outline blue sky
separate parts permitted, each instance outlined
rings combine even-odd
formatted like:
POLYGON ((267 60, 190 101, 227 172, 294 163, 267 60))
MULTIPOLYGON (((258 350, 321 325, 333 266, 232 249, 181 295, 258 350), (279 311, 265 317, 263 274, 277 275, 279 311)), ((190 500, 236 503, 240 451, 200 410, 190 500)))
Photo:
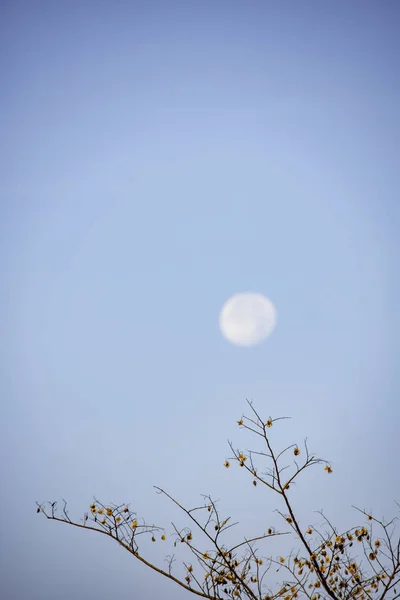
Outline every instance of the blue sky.
MULTIPOLYGON (((242 472, 223 470, 228 438, 240 447, 245 439, 235 424, 250 397, 264 416, 292 415, 275 440, 301 441, 305 436, 314 450, 333 461, 334 473, 327 481, 324 471, 297 487, 299 510, 306 523, 316 520, 312 512, 323 507, 340 528, 358 519, 349 506, 354 503, 390 517, 400 490, 394 474, 399 448, 398 302, 399 152, 399 5, 396 1, 272 2, 227 0, 198 2, 15 1, 0 9, 2 57, 0 196, 1 202, 0 379, 3 414, 1 425, 1 593, 6 599, 133 598, 185 598, 185 593, 147 571, 113 543, 37 517, 34 501, 67 498, 78 520, 95 495, 105 502, 131 502, 140 515, 166 525, 176 516, 171 506, 154 493, 153 485, 163 486, 188 506, 198 504, 201 493, 211 493, 241 523, 238 537, 274 521, 275 499, 261 489, 254 490, 242 472), (254 349, 231 346, 218 331, 218 313, 228 297, 243 290, 266 294, 278 309, 278 325, 270 337, 254 349)), ((162 562, 159 545, 153 555, 162 562)))

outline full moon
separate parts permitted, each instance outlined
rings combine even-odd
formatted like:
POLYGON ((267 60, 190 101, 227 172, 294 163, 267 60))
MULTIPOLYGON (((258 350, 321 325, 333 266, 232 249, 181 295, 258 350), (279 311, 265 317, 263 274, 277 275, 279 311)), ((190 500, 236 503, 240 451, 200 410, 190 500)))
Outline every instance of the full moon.
POLYGON ((276 325, 277 315, 276 310, 272 302, 263 295, 254 293, 239 293, 234 295, 225 302, 220 313, 219 320, 220 329, 224 337, 233 344, 241 346, 250 346, 257 345, 270 335, 276 325))

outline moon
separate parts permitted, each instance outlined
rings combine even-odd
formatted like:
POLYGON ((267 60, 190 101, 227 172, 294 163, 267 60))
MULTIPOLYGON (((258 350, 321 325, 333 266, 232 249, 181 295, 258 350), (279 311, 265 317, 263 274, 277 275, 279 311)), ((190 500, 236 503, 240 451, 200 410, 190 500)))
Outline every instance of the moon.
POLYGON ((261 294, 247 292, 249 293, 239 293, 234 295, 226 301, 221 310, 219 317, 219 323, 220 329, 224 337, 230 342, 236 345, 250 347, 260 343, 271 334, 276 325, 277 317, 277 312, 272 302, 267 298, 261 294))

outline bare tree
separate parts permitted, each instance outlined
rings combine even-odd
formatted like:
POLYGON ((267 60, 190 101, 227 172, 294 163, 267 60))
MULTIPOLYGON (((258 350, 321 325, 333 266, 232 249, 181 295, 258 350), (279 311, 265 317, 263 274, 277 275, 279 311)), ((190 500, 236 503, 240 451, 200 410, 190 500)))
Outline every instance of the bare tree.
POLYGON ((174 546, 186 549, 189 560, 182 560, 177 571, 175 554, 166 556, 167 567, 161 568, 144 556, 149 542, 166 541, 165 528, 140 520, 128 505, 105 505, 95 499, 81 521, 76 523, 70 518, 65 500, 59 509, 57 502, 37 504, 37 512, 45 515, 48 519, 65 523, 75 527, 100 533, 113 539, 147 567, 170 579, 193 594, 210 600, 237 599, 265 600, 307 598, 311 600, 329 599, 346 600, 353 598, 360 600, 394 600, 400 596, 396 586, 400 586, 400 539, 394 540, 395 519, 386 523, 363 510, 355 509, 363 515, 364 523, 341 533, 321 511, 322 527, 309 526, 303 527, 290 501, 290 488, 302 472, 315 465, 322 465, 328 474, 333 473, 329 463, 309 453, 306 439, 301 450, 296 443, 278 452, 273 451, 268 434, 271 427, 285 417, 263 420, 249 401, 251 416, 239 418, 238 425, 262 439, 263 451, 238 451, 229 443, 233 455, 223 463, 227 469, 234 461, 248 473, 254 486, 263 485, 280 497, 282 508, 278 512, 288 531, 279 532, 271 528, 255 537, 228 544, 226 531, 238 524, 231 522, 231 518, 222 516, 215 501, 209 496, 204 496, 201 505, 188 510, 164 490, 156 487, 157 492, 169 498, 187 517, 187 527, 181 528, 172 523, 174 546), (291 534, 295 535, 300 549, 290 551, 288 556, 264 556, 260 547, 270 538, 291 534), (281 583, 273 588, 271 568, 283 575, 281 583), (261 459, 268 464, 263 471, 258 471, 257 464, 261 459), (290 466, 282 463, 290 453, 292 457, 290 466))

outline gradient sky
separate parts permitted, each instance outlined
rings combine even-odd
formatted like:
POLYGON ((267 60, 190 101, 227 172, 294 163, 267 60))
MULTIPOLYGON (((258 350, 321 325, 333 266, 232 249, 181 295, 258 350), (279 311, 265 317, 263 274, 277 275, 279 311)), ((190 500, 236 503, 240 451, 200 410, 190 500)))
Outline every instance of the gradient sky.
MULTIPOLYGON (((1 471, 1 597, 7 600, 153 599, 177 600, 191 596, 142 566, 110 540, 45 520, 35 513, 35 501, 66 498, 77 521, 95 496, 106 502, 130 502, 140 516, 170 528, 171 519, 186 523, 151 487, 159 484, 189 507, 200 503, 203 492, 220 499, 222 511, 240 520, 238 540, 279 522, 272 510, 280 505, 266 490, 255 488, 240 469, 223 469, 230 439, 238 448, 252 446, 236 423, 250 397, 264 417, 293 416, 273 432, 276 446, 308 437, 310 448, 333 462, 334 474, 314 471, 293 494, 304 524, 319 522, 313 511, 323 508, 340 529, 359 521, 350 504, 390 517, 396 513, 394 499, 400 500, 398 469, 400 411, 398 273, 400 212, 399 208, 400 4, 396 0, 370 1, 158 1, 14 0, 1 5, 0 317, 1 471), (218 330, 218 313, 228 297, 243 290, 266 294, 278 309, 278 325, 268 340, 253 349, 228 344, 218 330)), ((160 543, 151 555, 162 563, 162 556, 160 543)), ((275 555, 279 544, 264 550, 275 555)))

